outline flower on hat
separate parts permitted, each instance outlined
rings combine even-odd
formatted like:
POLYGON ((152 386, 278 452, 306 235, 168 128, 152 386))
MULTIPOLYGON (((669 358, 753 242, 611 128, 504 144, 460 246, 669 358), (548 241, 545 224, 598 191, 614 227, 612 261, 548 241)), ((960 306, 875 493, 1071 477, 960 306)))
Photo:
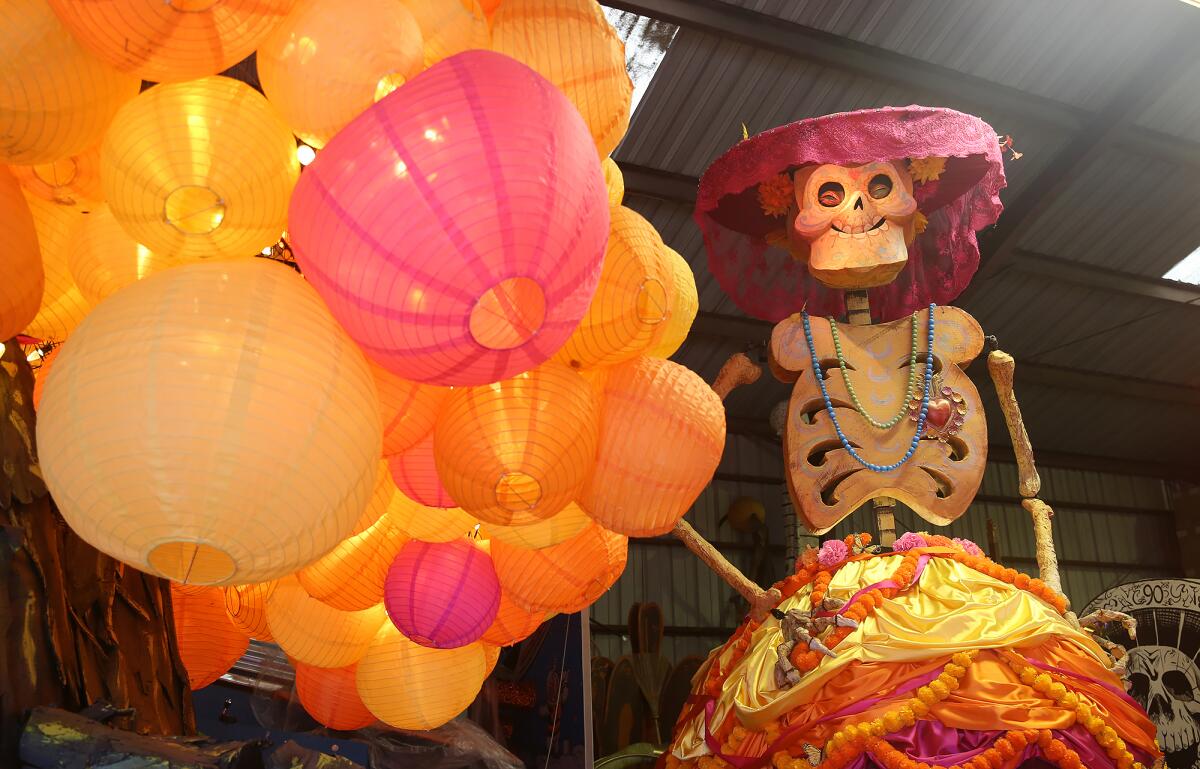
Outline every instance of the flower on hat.
POLYGON ((794 195, 792 178, 786 174, 778 174, 758 184, 758 197, 760 205, 764 213, 770 216, 779 217, 787 214, 792 204, 794 195))
POLYGON ((831 569, 839 565, 849 557, 849 549, 845 542, 841 540, 830 540, 822 543, 818 556, 818 561, 823 568, 831 569))
POLYGON ((924 158, 911 158, 908 163, 911 176, 915 182, 926 183, 938 180, 945 170, 947 159, 943 157, 928 157, 924 158))

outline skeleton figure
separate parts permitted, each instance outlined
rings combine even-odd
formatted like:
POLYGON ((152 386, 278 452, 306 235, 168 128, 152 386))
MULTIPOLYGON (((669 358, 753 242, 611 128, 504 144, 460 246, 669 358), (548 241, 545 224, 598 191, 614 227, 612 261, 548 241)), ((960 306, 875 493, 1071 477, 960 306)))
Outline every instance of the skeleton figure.
MULTIPOLYGON (((794 609, 784 613, 776 609, 771 613, 779 620, 783 641, 776 647, 777 659, 775 670, 775 680, 778 688, 789 688, 800 682, 801 675, 791 662, 790 655, 798 643, 803 643, 811 650, 832 657, 837 655, 819 640, 818 636, 834 626, 857 628, 857 622, 841 615, 813 616, 814 613, 794 609)), ((845 602, 835 598, 826 598, 815 608, 822 613, 831 613, 842 607, 845 602)))
MULTIPOLYGON (((1137 623, 1136 619, 1125 613, 1107 609, 1099 609, 1079 619, 1080 628, 1094 632, 1110 622, 1118 622, 1122 624, 1131 640, 1137 641, 1137 623)), ((1121 678, 1127 690, 1131 687, 1128 668, 1129 658, 1126 648, 1099 635, 1095 635, 1094 640, 1113 658, 1113 664, 1110 668, 1112 672, 1121 678)))
POLYGON ((1196 665, 1189 657, 1173 647, 1161 646, 1137 646, 1128 653, 1128 666, 1130 681, 1130 693, 1146 711, 1158 730, 1158 741, 1168 757, 1169 764, 1177 769, 1195 765, 1200 732, 1196 722, 1200 717, 1200 704, 1195 699, 1200 678, 1196 665))

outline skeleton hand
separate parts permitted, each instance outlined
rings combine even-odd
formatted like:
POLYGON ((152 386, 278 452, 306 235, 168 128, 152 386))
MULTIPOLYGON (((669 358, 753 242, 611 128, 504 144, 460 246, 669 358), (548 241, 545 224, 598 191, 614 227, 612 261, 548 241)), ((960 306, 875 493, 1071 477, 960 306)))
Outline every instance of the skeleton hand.
MULTIPOLYGON (((800 682, 800 674, 791 662, 790 655, 797 644, 804 644, 809 649, 831 657, 836 657, 835 653, 823 644, 817 636, 829 628, 834 626, 857 628, 857 624, 854 620, 838 615, 823 617, 814 617, 812 613, 798 610, 792 610, 785 613, 777 609, 771 611, 780 622, 780 627, 783 640, 776 648, 777 658, 775 673, 775 679, 779 688, 788 688, 800 682)), ((836 599, 826 599, 820 606, 823 610, 827 604, 839 607, 845 603, 836 599)))
POLYGON ((1131 616, 1117 611, 1105 609, 1100 609, 1079 619, 1080 627, 1094 629, 1111 622, 1121 622, 1132 641, 1137 639, 1137 620, 1131 616))

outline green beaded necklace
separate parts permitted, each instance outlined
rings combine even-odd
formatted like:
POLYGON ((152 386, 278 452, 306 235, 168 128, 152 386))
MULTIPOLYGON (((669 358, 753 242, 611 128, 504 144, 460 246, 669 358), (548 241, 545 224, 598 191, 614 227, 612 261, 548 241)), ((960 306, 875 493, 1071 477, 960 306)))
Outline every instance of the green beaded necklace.
POLYGON ((855 409, 869 424, 878 429, 888 429, 899 423, 909 412, 908 405, 915 394, 918 349, 918 312, 912 314, 912 334, 908 382, 905 396, 901 400, 900 409, 893 417, 885 422, 881 422, 872 417, 862 405, 855 391, 849 375, 843 353, 836 321, 832 317, 828 318, 838 363, 845 386, 855 409))

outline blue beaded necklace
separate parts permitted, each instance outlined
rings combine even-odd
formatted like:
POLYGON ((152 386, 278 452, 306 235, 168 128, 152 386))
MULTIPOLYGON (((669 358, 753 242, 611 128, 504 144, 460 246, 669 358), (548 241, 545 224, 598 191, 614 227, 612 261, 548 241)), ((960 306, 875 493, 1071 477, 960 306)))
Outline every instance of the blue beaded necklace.
POLYGON ((809 316, 806 311, 802 311, 803 324, 812 365, 813 372, 819 385, 826 409, 841 444, 852 457, 865 467, 875 472, 883 473, 897 469, 907 462, 914 454, 924 433, 930 398, 934 364, 933 359, 933 351, 935 328, 935 320, 934 316, 935 304, 931 303, 929 307, 929 314, 927 338, 927 350, 924 375, 924 388, 916 431, 908 449, 901 459, 889 465, 881 465, 867 461, 858 454, 840 427, 830 396, 829 396, 812 335, 809 316))

